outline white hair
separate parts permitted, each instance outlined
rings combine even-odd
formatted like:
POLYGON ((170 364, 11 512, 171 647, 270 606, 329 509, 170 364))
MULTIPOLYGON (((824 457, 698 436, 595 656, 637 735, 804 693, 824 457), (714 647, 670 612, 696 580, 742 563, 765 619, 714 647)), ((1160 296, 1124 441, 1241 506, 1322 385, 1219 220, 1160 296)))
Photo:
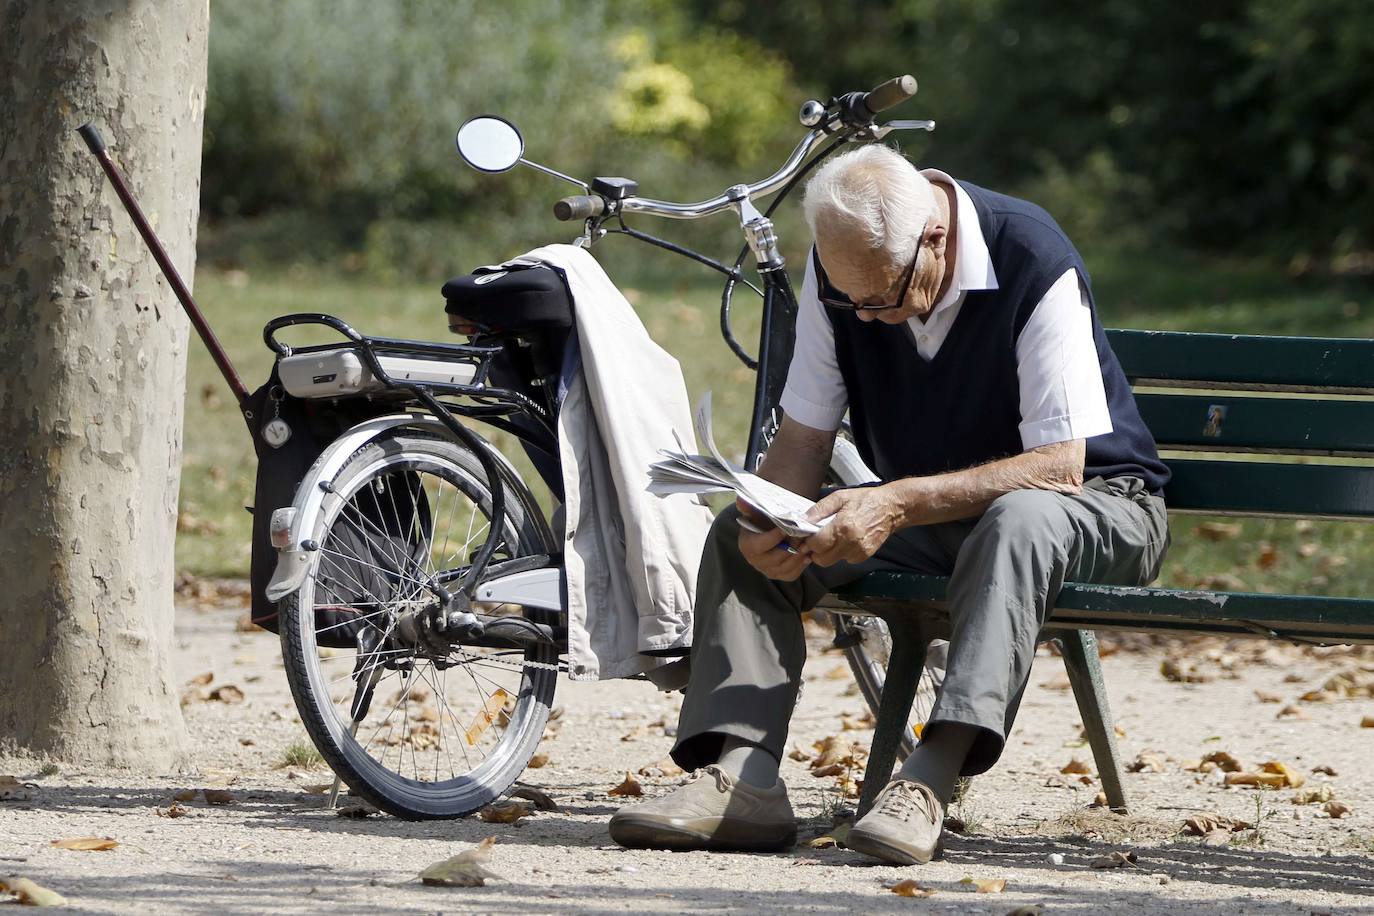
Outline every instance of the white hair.
POLYGON ((831 238, 840 236, 849 254, 864 247, 871 253, 883 253, 894 263, 908 263, 914 258, 918 240, 928 221, 939 213, 930 181, 898 152, 883 145, 869 144, 838 155, 823 165, 806 185, 803 208, 814 239, 822 231, 831 238))

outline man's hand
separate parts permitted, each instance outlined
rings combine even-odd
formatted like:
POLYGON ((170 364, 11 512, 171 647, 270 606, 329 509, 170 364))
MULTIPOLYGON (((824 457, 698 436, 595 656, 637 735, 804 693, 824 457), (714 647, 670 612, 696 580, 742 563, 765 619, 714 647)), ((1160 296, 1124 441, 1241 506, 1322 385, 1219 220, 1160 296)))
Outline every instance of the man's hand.
POLYGON ((738 543, 742 555, 758 571, 773 580, 792 581, 798 578, 811 563, 811 559, 796 549, 783 532, 741 500, 736 500, 742 518, 761 529, 762 533, 752 532, 740 525, 738 543))
POLYGON ((802 554, 819 565, 829 566, 841 561, 859 563, 872 557, 895 530, 901 515, 901 507, 888 487, 876 486, 837 490, 819 501, 808 513, 808 518, 815 522, 834 514, 833 521, 800 543, 802 554))

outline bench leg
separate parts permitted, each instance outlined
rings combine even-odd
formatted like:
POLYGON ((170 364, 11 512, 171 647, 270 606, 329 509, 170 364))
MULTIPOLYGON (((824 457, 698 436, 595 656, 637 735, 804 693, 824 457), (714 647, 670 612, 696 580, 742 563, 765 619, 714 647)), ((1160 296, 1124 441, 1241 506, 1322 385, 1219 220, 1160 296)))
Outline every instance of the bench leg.
POLYGON ((1113 811, 1126 814, 1127 804, 1122 781, 1122 768, 1103 678, 1096 640, 1092 631, 1077 629, 1058 637, 1068 675, 1107 800, 1113 811))
POLYGON ((923 670, 929 641, 920 625, 887 619, 892 645, 860 802, 859 817, 866 813, 891 776, 902 739, 909 728, 909 716, 923 670))

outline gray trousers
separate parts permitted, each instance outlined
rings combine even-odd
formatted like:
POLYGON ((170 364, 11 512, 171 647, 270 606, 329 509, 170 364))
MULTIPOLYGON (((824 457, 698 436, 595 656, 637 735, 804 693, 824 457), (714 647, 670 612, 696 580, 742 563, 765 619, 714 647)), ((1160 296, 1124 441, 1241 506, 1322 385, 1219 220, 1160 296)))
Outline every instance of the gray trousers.
POLYGON ((1065 495, 1042 490, 1018 490, 1000 497, 978 518, 896 531, 874 557, 862 563, 809 568, 794 582, 771 581, 752 567, 738 551, 738 512, 733 506, 717 517, 707 541, 699 574, 690 675, 672 757, 688 771, 716 761, 726 736, 754 743, 781 759, 786 743, 789 721, 798 696, 806 648, 800 614, 814 607, 828 591, 872 571, 901 570, 949 576, 950 637, 946 675, 927 726, 950 721, 980 728, 963 773, 972 776, 989 769, 1000 756, 1028 680, 1038 633, 1065 580, 1141 586, 1156 577, 1169 540, 1164 500, 1149 495, 1138 478, 1089 479, 1079 494, 1065 495))

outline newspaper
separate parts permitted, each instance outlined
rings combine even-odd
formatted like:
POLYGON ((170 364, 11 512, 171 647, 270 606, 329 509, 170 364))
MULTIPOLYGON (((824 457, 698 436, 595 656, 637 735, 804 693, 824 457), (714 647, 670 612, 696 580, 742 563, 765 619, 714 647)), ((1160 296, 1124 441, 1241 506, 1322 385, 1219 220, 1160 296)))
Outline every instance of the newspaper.
MULTIPOLYGON (((690 454, 678 439, 678 452, 659 450, 666 457, 649 467, 650 482, 648 492, 659 495, 731 492, 771 521, 779 529, 791 536, 806 537, 819 531, 830 519, 814 522, 806 518, 807 511, 814 505, 812 501, 748 472, 724 458, 713 440, 711 425, 711 395, 708 391, 699 401, 694 418, 697 439, 707 447, 709 455, 690 454)), ((742 526, 755 530, 754 526, 742 520, 742 526)))

